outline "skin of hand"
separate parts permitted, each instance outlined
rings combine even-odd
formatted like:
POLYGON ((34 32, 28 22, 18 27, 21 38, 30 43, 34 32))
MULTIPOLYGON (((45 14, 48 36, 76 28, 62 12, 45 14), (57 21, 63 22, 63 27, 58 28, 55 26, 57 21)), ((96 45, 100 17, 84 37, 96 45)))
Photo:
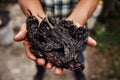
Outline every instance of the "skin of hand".
MULTIPOLYGON (((97 5, 98 1, 99 0, 80 0, 78 4, 77 4, 75 8, 71 14, 67 19, 68 20, 72 20, 78 23, 79 24, 83 25, 85 24, 87 20, 91 15, 95 9, 97 5)), ((47 69, 51 69, 53 68, 52 64, 48 62, 47 64, 46 64, 44 59, 42 58, 37 58, 31 53, 29 48, 30 48, 31 45, 30 44, 27 40, 26 37, 27 30, 26 29, 26 24, 24 23, 20 28, 19 32, 18 32, 14 38, 14 40, 20 42, 18 41, 23 41, 24 47, 25 47, 25 51, 27 55, 30 59, 34 61, 38 64, 46 68, 47 69)), ((37 17, 40 22, 41 22, 41 20, 37 15, 39 12, 40 14, 40 16, 45 17, 44 11, 42 9, 41 5, 39 4, 39 0, 30 0, 32 1, 24 0, 18 0, 21 7, 21 8, 27 17, 28 15, 29 17, 29 14, 27 10, 28 9, 30 9, 33 15, 37 17)), ((95 40, 90 37, 88 37, 87 42, 88 45, 91 46, 96 46, 96 44, 97 44, 95 40)), ((55 68, 54 72, 57 76, 58 75, 62 74, 63 70, 62 68, 55 68)))
MULTIPOLYGON (((27 55, 30 59, 38 63, 36 63, 46 68, 46 69, 52 69, 53 66, 52 65, 51 63, 47 63, 47 64, 45 63, 45 60, 43 58, 37 58, 32 54, 30 50, 30 46, 31 46, 30 43, 27 41, 27 39, 25 38, 26 37, 27 30, 26 30, 26 24, 25 23, 21 27, 18 33, 14 38, 15 41, 23 41, 24 47, 25 47, 25 51, 27 55), (45 64, 46 64, 46 65, 45 64)), ((96 41, 90 37, 88 37, 88 39, 87 39, 87 43, 89 46, 96 46, 96 41)), ((62 74, 63 69, 62 68, 55 68, 54 72, 56 75, 59 75, 62 74)))

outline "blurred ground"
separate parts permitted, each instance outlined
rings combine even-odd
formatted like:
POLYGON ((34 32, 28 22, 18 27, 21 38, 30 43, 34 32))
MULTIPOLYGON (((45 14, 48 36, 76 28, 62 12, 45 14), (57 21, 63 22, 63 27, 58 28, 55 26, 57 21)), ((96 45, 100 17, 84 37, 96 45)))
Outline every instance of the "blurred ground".
MULTIPOLYGON (((33 80, 33 78, 36 72, 35 63, 27 58, 27 57, 24 51, 23 43, 21 42, 17 43, 19 42, 13 42, 13 44, 7 47, 3 46, 0 46, 0 80, 33 80)), ((18 29, 22 23, 23 24, 25 21, 25 17, 21 11, 18 4, 11 4, 13 5, 8 5, 7 8, 10 12, 11 21, 10 21, 9 25, 13 30, 14 28, 15 34, 18 30, 18 29)), ((93 55, 94 49, 89 47, 89 49, 88 47, 84 54, 86 59, 86 67, 84 71, 84 72, 86 76, 87 80, 96 80, 96 75, 92 73, 94 73, 96 69, 95 68, 93 55)), ((70 71, 64 70, 63 74, 60 76, 55 76, 53 72, 53 70, 48 70, 45 74, 45 80, 75 80, 72 72, 70 71)))

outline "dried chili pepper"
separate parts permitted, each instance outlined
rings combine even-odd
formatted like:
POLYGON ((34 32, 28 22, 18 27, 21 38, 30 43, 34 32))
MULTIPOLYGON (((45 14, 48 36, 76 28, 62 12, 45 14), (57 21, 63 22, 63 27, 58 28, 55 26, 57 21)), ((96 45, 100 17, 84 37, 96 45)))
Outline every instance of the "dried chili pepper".
POLYGON ((78 70, 78 69, 82 70, 84 69, 84 65, 81 61, 80 63, 76 57, 75 59, 75 55, 79 54, 78 53, 78 52, 83 45, 84 44, 85 44, 89 34, 89 31, 83 27, 77 27, 72 21, 62 20, 57 21, 54 17, 50 17, 46 16, 39 25, 39 22, 36 17, 31 14, 26 20, 27 28, 27 35, 28 41, 29 41, 31 45, 30 50, 35 56, 39 58, 40 57, 44 57, 47 62, 51 62, 54 66, 62 68, 64 68, 72 70, 78 70))

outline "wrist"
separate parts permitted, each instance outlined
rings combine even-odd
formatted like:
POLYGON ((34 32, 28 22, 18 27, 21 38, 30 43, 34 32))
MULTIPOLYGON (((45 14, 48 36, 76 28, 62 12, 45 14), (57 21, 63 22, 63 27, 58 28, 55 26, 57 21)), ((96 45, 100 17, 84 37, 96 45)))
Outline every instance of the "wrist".
POLYGON ((35 16, 37 18, 40 23, 45 16, 45 14, 44 13, 40 13, 40 11, 36 11, 27 9, 27 16, 35 16))
POLYGON ((66 19, 69 20, 73 21, 82 26, 84 26, 86 24, 87 18, 87 17, 83 15, 80 19, 79 17, 72 15, 71 15, 66 19))

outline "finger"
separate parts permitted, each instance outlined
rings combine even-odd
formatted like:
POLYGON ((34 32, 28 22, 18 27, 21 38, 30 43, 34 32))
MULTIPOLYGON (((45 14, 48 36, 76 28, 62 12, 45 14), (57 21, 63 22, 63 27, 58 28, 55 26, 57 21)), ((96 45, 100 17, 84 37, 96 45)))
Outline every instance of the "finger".
POLYGON ((24 23, 21 27, 18 33, 15 35, 14 40, 17 41, 23 41, 21 40, 25 39, 27 31, 26 28, 26 24, 24 23))
POLYGON ((45 59, 41 58, 40 58, 38 59, 37 60, 37 64, 41 65, 42 66, 46 65, 45 64, 45 59))
POLYGON ((38 59, 32 54, 30 50, 30 46, 31 46, 27 40, 24 40, 23 44, 24 44, 26 55, 27 53, 28 58, 30 58, 30 59, 35 61, 36 60, 38 59))
POLYGON ((90 46, 96 46, 97 44, 97 42, 89 36, 87 40, 87 44, 90 46))
POLYGON ((52 65, 49 61, 46 65, 46 67, 49 71, 50 68, 51 70, 53 66, 52 65))
POLYGON ((54 73, 57 75, 61 75, 63 71, 63 69, 61 68, 55 68, 54 73))

